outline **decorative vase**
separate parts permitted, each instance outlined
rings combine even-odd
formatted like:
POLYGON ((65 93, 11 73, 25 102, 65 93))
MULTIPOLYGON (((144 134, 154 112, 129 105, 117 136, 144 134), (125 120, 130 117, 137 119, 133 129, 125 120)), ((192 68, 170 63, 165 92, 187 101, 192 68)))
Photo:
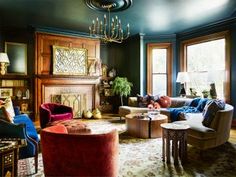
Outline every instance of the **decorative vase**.
POLYGON ((16 95, 19 100, 22 98, 22 92, 23 91, 19 90, 17 91, 17 95, 16 95))
POLYGON ((93 110, 92 115, 93 113, 93 118, 97 119, 101 119, 102 117, 100 110, 97 108, 93 110))
POLYGON ((91 111, 89 110, 88 110, 84 113, 84 117, 87 118, 91 118, 93 115, 91 111))

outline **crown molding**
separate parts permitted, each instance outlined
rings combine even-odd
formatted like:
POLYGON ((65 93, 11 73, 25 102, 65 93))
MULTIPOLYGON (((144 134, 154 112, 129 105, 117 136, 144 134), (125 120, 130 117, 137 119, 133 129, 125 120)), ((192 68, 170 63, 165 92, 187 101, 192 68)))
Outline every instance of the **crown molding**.
POLYGON ((212 23, 207 25, 196 27, 190 29, 177 33, 177 37, 180 38, 190 36, 197 33, 202 32, 212 31, 217 29, 231 25, 235 23, 236 23, 236 17, 231 17, 226 19, 225 19, 215 22, 212 23))
POLYGON ((91 37, 89 34, 89 33, 80 32, 76 31, 63 29, 51 27, 46 27, 34 25, 30 25, 31 28, 34 29, 35 32, 53 33, 55 34, 56 32, 56 34, 65 35, 80 37, 93 38, 94 40, 94 37, 91 37))

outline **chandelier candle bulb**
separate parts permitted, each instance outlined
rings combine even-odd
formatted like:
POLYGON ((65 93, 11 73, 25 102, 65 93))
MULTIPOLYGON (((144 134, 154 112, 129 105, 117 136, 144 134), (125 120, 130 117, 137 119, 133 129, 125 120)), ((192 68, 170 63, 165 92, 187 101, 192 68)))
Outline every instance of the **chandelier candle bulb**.
POLYGON ((103 24, 101 20, 100 25, 100 34, 102 34, 103 30, 103 24))
POLYGON ((92 24, 93 34, 95 34, 95 21, 93 20, 92 24))
POLYGON ((104 14, 104 25, 106 25, 106 14, 104 14))
POLYGON ((91 36, 91 27, 89 25, 89 32, 91 36))

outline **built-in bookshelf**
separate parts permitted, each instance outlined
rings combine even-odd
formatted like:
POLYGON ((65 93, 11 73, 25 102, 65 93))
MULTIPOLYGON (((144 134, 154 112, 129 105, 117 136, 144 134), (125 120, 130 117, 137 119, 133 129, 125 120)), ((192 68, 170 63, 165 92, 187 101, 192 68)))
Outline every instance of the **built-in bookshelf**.
POLYGON ((21 113, 25 113, 28 114, 33 120, 33 109, 32 94, 31 81, 30 77, 21 75, 17 76, 18 75, 3 75, 1 76, 0 77, 0 99, 4 100, 3 99, 9 96, 11 97, 14 106, 19 106, 21 113))
POLYGON ((113 95, 111 87, 112 85, 112 83, 114 79, 113 77, 102 77, 100 81, 99 89, 100 99, 100 107, 99 105, 100 110, 104 113, 109 113, 113 112, 114 95, 113 95))

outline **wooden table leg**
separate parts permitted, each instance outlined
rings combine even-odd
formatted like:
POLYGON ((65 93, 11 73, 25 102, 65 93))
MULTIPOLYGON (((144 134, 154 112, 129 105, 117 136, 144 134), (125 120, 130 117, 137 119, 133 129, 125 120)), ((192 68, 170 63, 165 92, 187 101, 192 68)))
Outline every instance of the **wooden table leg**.
POLYGON ((167 131, 166 140, 166 147, 167 145, 166 149, 167 153, 166 151, 167 159, 167 163, 170 163, 170 138, 169 131, 167 131))
POLYGON ((164 131, 166 130, 162 129, 162 161, 165 162, 165 155, 166 157, 165 150, 166 150, 165 143, 165 137, 164 133, 165 135, 164 131))
POLYGON ((178 140, 176 134, 173 141, 174 151, 174 164, 177 164, 178 162, 178 140))
POLYGON ((184 136, 184 141, 183 139, 184 143, 183 141, 184 149, 184 154, 183 161, 184 163, 187 159, 187 134, 185 131, 184 136))

